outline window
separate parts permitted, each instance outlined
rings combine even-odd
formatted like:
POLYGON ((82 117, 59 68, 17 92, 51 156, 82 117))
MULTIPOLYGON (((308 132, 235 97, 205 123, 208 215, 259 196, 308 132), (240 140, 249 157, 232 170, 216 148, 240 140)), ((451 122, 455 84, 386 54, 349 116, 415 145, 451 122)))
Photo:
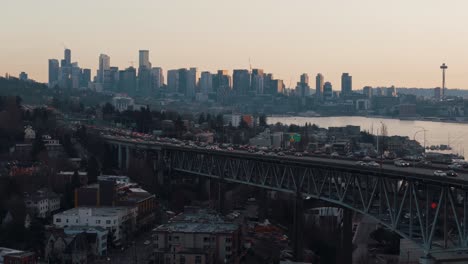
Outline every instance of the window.
POLYGON ((156 236, 154 237, 156 241, 158 240, 159 236, 158 235, 154 235, 156 236))
POLYGON ((56 218, 56 221, 54 222, 59 223, 61 222, 61 218, 56 218))
POLYGON ((228 247, 225 247, 226 252, 227 251, 231 251, 231 247, 230 246, 226 246, 228 247))
POLYGON ((106 220, 106 224, 111 224, 111 220, 106 220))
POLYGON ((69 219, 66 219, 66 223, 69 223, 69 219))
POLYGON ((226 238, 225 241, 227 243, 229 243, 233 240, 230 238, 226 238))
POLYGON ((174 236, 174 241, 178 242, 179 241, 179 237, 178 236, 174 236))
POLYGON ((100 224, 102 222, 100 220, 96 220, 96 224, 100 224))
POLYGON ((209 241, 209 237, 204 237, 203 240, 204 242, 208 242, 209 241))
POLYGON ((185 264, 185 256, 181 255, 183 256, 180 256, 180 264, 185 264))
POLYGON ((168 239, 170 241, 172 241, 172 236, 169 236, 168 239))
POLYGON ((202 257, 200 256, 196 256, 195 259, 195 264, 201 264, 202 262, 202 257))

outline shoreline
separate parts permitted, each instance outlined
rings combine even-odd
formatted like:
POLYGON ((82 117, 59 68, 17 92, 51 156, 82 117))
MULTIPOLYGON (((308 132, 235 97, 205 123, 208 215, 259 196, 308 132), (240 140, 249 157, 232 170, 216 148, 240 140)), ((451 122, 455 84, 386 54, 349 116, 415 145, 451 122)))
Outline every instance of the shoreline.
POLYGON ((320 118, 343 117, 355 117, 372 118, 389 119, 403 121, 414 121, 437 122, 443 123, 464 124, 468 124, 468 119, 466 120, 448 120, 443 118, 435 117, 427 117, 423 118, 419 117, 415 117, 399 118, 386 116, 374 115, 335 115, 325 116, 321 115, 313 116, 306 116, 286 114, 282 114, 284 115, 269 115, 266 117, 277 118, 283 118, 287 117, 300 118, 320 118))

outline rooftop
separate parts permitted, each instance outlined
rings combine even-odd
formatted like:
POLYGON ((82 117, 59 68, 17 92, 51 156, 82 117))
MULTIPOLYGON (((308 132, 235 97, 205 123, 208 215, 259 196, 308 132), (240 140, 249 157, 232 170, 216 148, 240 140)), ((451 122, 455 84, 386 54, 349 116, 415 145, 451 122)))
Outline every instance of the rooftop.
POLYGON ((159 232, 171 232, 192 233, 230 233, 234 232, 239 229, 238 225, 231 223, 199 223, 177 222, 171 222, 173 223, 164 224, 157 227, 152 231, 159 232))
POLYGON ((81 211, 82 214, 87 213, 88 213, 93 216, 114 216, 120 214, 125 213, 134 208, 124 206, 121 206, 117 207, 81 207, 73 208, 63 212, 54 215, 57 216, 78 216, 81 211))

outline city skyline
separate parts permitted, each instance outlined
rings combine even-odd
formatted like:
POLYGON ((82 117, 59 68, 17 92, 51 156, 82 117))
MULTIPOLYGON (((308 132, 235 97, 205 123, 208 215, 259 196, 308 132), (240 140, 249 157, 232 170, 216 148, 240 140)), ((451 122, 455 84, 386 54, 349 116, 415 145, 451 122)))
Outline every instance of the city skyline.
POLYGON ((47 64, 49 58, 61 58, 63 46, 73 50, 72 61, 80 61, 79 67, 91 68, 94 76, 98 67, 97 63, 99 54, 108 54, 112 59, 112 65, 122 69, 130 66, 130 61, 138 61, 138 50, 150 50, 150 60, 154 67, 161 67, 165 70, 194 67, 214 73, 219 69, 249 69, 251 60, 252 68, 264 69, 284 81, 286 87, 294 86, 302 73, 308 73, 310 77, 320 73, 338 89, 342 72, 349 72, 353 77, 353 86, 357 89, 367 86, 385 86, 434 88, 442 86, 439 65, 444 62, 451 66, 447 73, 447 88, 468 88, 468 52, 464 49, 468 44, 468 37, 464 26, 466 19, 462 11, 467 4, 461 1, 447 5, 434 1, 392 1, 392 3, 380 4, 362 0, 344 4, 338 1, 322 1, 311 3, 304 1, 286 3, 266 1, 226 3, 223 15, 210 9, 214 1, 196 3, 177 1, 142 1, 137 4, 114 1, 110 8, 107 1, 94 2, 84 1, 70 5, 52 1, 9 2, 3 5, 8 11, 0 20, 6 29, 4 35, 8 41, 0 52, 0 72, 17 75, 24 70, 30 78, 43 82, 47 81, 47 64), (88 14, 86 21, 81 18, 83 13, 88 14), (113 12, 124 10, 117 17, 113 12), (328 12, 312 12, 318 9, 328 12), (272 12, 262 12, 266 8, 272 12))

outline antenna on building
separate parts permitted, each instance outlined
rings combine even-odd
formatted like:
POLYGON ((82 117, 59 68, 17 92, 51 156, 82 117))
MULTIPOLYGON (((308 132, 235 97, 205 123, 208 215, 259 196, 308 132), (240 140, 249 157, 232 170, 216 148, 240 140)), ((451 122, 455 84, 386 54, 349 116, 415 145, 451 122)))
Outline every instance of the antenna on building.
POLYGON ((67 49, 67 47, 65 43, 63 42, 61 43, 64 49, 67 49))
POLYGON ((250 56, 249 58, 249 62, 250 72, 252 72, 252 66, 250 56))

